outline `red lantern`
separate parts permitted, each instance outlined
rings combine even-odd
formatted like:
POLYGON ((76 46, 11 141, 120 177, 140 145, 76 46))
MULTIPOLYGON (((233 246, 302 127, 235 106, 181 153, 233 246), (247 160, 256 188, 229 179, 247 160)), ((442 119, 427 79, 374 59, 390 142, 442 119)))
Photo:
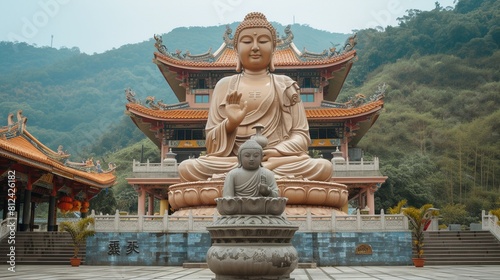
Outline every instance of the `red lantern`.
POLYGON ((70 211, 73 207, 73 199, 70 197, 66 195, 60 197, 57 205, 57 209, 58 207, 62 213, 65 214, 70 211))
POLYGON ((72 204, 72 206, 71 211, 76 212, 80 211, 81 207, 81 202, 77 200, 74 200, 72 204))
POLYGON ((73 201, 73 199, 71 197, 67 196, 61 196, 59 199, 60 202, 65 202, 72 203, 73 201))
POLYGON ((73 208, 73 204, 68 202, 62 201, 57 204, 57 208, 59 208, 60 209, 62 213, 66 213, 73 208))

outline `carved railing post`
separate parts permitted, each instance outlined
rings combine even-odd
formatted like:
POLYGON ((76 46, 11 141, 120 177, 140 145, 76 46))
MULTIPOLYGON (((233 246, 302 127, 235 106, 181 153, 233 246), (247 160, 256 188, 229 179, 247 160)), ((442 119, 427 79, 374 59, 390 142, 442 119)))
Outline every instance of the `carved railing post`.
POLYGON ((192 231, 193 229, 193 219, 192 210, 189 211, 188 220, 188 231, 192 231))
POLYGON ((380 216, 381 226, 382 230, 386 230, 386 217, 384 211, 384 209, 381 209, 380 212, 380 216))
POLYGON ((356 217, 357 223, 357 230, 361 230, 362 226, 361 228, 361 218, 360 209, 357 209, 356 217))
POLYGON ((307 210, 306 223, 306 227, 308 231, 312 231, 312 217, 310 209, 307 210))
POLYGON ((165 212, 163 216, 163 230, 164 232, 168 232, 168 221, 169 219, 168 210, 165 210, 165 212))
POLYGON ((143 231, 144 219, 144 215, 138 215, 138 221, 137 228, 138 232, 142 232, 143 231))
POLYGON ((118 208, 115 213, 114 222, 114 231, 117 232, 119 231, 120 225, 120 216, 118 208))
POLYGON ((336 221, 337 217, 336 216, 336 212, 334 211, 332 211, 331 220, 331 229, 329 229, 333 232, 335 231, 336 225, 336 221))

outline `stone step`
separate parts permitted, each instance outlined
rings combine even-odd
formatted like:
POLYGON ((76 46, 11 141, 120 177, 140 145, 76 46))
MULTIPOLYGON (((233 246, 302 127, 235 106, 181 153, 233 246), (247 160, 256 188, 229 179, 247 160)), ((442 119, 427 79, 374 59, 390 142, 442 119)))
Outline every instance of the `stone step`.
MULTIPOLYGON (((16 232, 15 241, 16 264, 23 264, 27 265, 32 264, 63 265, 69 264, 69 260, 73 255, 73 249, 71 237, 67 232, 16 232)), ((0 240, 0 263, 6 263, 8 259, 7 254, 9 252, 11 244, 8 244, 6 237, 2 240, 0 240)), ((85 260, 86 250, 84 243, 80 248, 79 256, 81 257, 83 262, 85 260)))
POLYGON ((498 265, 500 264, 500 260, 477 260, 473 258, 472 258, 468 260, 427 260, 427 258, 426 257, 425 266, 429 265, 433 266, 433 265, 437 266, 448 265, 498 265))
POLYGON ((428 247, 429 248, 448 248, 452 247, 473 248, 487 248, 496 247, 498 244, 494 242, 482 243, 472 243, 474 242, 467 243, 447 242, 440 243, 430 242, 428 240, 424 240, 424 246, 428 247))
POLYGON ((447 257, 445 258, 451 257, 455 258, 470 257, 472 256, 480 258, 500 258, 500 254, 499 252, 493 253, 487 253, 483 251, 479 252, 475 252, 455 253, 435 252, 432 253, 424 251, 426 258, 442 258, 447 257))
POLYGON ((426 232, 424 242, 424 257, 427 259, 425 265, 500 265, 500 241, 488 231, 456 231, 452 232, 448 231, 441 231, 437 232, 426 232))
POLYGON ((440 249, 428 248, 424 248, 426 254, 475 254, 480 253, 478 254, 493 255, 500 255, 500 249, 496 248, 476 249, 453 248, 440 249))

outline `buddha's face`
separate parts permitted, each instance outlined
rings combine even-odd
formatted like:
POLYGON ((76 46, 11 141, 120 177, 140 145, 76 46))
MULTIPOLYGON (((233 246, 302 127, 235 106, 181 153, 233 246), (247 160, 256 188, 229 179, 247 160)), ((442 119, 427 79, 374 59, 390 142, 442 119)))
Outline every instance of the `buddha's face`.
POLYGON ((240 154, 240 158, 241 164, 244 169, 250 170, 254 170, 259 168, 262 160, 262 151, 259 149, 249 148, 251 149, 246 149, 242 150, 240 154))
POLYGON ((249 28, 243 29, 239 35, 237 46, 237 50, 239 58, 244 69, 252 71, 256 71, 266 69, 270 64, 273 53, 273 44, 271 32, 265 28, 260 27, 258 28, 249 28))

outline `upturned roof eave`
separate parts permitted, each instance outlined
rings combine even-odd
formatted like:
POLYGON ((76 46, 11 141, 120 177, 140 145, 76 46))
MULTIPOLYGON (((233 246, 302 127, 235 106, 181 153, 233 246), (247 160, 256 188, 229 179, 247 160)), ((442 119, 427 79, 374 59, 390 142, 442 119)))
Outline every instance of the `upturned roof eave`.
MULTIPOLYGON (((191 65, 193 61, 184 61, 169 57, 156 51, 154 54, 154 58, 156 62, 161 63, 168 67, 176 68, 180 70, 203 71, 211 70, 214 71, 234 71, 236 65, 236 61, 229 64, 224 64, 217 62, 210 63, 206 62, 197 62, 200 63, 205 63, 205 65, 191 65)), ((292 63, 280 64, 280 62, 276 62, 275 67, 277 70, 284 69, 323 69, 337 66, 337 67, 349 62, 357 55, 355 50, 350 51, 341 55, 335 59, 318 60, 310 61, 300 61, 296 63, 292 63)))
MULTIPOLYGON (((165 121, 169 120, 174 121, 181 121, 185 120, 194 121, 206 121, 207 118, 203 117, 195 117, 191 118, 181 117, 165 117, 157 116, 150 114, 158 110, 149 109, 141 105, 136 105, 142 107, 144 111, 140 111, 133 107, 134 106, 129 103, 130 104, 126 104, 126 110, 130 113, 136 116, 153 120, 158 121, 165 121)), ((207 117, 208 115, 208 109, 195 109, 189 108, 191 109, 179 109, 167 111, 168 112, 176 113, 176 112, 189 110, 198 111, 207 111, 207 117)))
MULTIPOLYGON (((147 108, 142 105, 138 104, 134 104, 128 103, 126 106, 127 111, 136 116, 153 120, 158 121, 171 121, 182 122, 180 121, 191 122, 205 121, 208 119, 204 116, 192 117, 184 115, 175 117, 176 116, 162 116, 154 115, 153 113, 159 111, 147 108), (140 106, 142 110, 137 110, 135 107, 140 106)), ((309 121, 314 120, 323 120, 328 117, 331 120, 343 120, 366 116, 374 114, 381 110, 383 107, 383 100, 377 100, 379 101, 374 101, 376 106, 370 109, 356 113, 347 114, 339 116, 331 115, 330 116, 326 115, 309 116, 307 117, 309 121)), ((356 108, 350 108, 346 109, 338 108, 306 108, 306 116, 308 111, 319 110, 330 111, 335 112, 342 111, 346 112, 354 109, 363 110, 363 107, 371 106, 375 105, 372 102, 356 108)), ((170 113, 174 114, 181 111, 191 110, 196 111, 202 111, 206 112, 208 118, 208 109, 175 109, 177 110, 165 111, 160 111, 163 112, 170 113)))
POLYGON ((39 169, 65 178, 97 188, 104 189, 112 186, 115 182, 116 177, 106 180, 99 181, 94 178, 94 180, 89 179, 82 176, 78 173, 84 171, 75 170, 55 162, 53 164, 49 163, 44 163, 34 158, 17 153, 14 148, 10 150, 4 149, 0 146, 0 156, 13 160, 20 163, 20 164, 39 169))

